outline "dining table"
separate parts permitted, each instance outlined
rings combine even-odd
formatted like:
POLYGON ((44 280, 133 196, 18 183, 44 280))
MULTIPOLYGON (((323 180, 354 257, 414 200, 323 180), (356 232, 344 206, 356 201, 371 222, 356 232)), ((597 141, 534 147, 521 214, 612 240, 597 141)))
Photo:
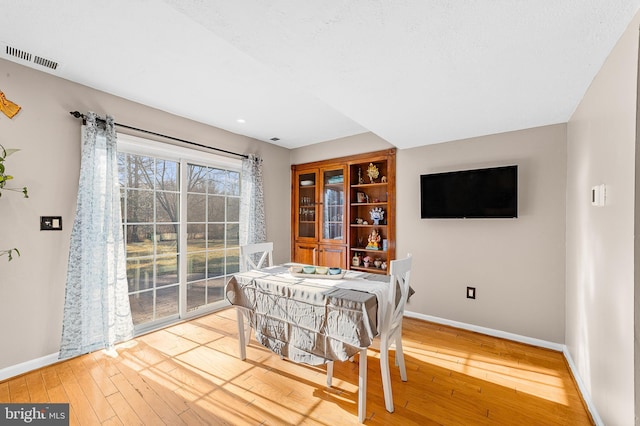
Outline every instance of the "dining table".
POLYGON ((257 342, 279 355, 294 362, 312 365, 320 365, 334 361, 345 361, 360 353, 358 414, 360 421, 364 421, 366 394, 366 350, 377 336, 384 317, 389 295, 389 276, 358 271, 345 270, 335 276, 291 272, 295 264, 285 264, 233 274, 226 285, 225 297, 237 310, 240 359, 246 359, 246 341, 243 321, 247 319, 257 342))

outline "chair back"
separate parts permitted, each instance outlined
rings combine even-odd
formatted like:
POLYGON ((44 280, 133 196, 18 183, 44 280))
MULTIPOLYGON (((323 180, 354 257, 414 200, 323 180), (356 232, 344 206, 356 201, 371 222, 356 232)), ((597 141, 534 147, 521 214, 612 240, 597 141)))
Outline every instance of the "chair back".
POLYGON ((257 243, 244 245, 240 247, 240 271, 244 272, 269 266, 273 266, 273 260, 272 256, 273 248, 273 242, 266 242, 262 243, 257 243))
POLYGON ((410 280, 412 256, 409 253, 406 258, 399 260, 394 260, 390 262, 390 270, 389 268, 390 278, 389 299, 390 303, 387 307, 383 329, 387 336, 391 336, 399 330, 401 330, 402 321, 406 304, 410 290, 410 280))

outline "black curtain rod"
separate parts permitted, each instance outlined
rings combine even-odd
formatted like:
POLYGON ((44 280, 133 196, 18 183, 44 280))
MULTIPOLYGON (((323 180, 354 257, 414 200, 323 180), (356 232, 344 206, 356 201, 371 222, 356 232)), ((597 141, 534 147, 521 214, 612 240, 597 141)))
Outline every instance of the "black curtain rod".
MULTIPOLYGON (((229 154, 245 158, 249 158, 248 155, 233 152, 218 148, 208 146, 204 145, 194 142, 170 136, 159 133, 138 128, 123 124, 118 123, 114 123, 116 126, 144 133, 153 135, 172 140, 177 141, 188 144, 229 154)), ((82 118, 83 122, 86 121, 86 116, 78 111, 74 111, 69 113, 76 118, 82 118)), ((98 116, 97 120, 102 122, 106 122, 106 120, 99 117, 98 116)))

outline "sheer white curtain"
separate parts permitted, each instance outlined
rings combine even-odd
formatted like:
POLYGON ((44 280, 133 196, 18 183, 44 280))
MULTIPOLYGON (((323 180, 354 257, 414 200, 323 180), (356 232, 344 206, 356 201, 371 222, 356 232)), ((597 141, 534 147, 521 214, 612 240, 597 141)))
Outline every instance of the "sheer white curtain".
POLYGON ((100 349, 111 348, 115 343, 133 338, 133 326, 129 302, 118 181, 116 134, 113 117, 107 116, 105 126, 99 125, 95 113, 89 113, 82 129, 82 154, 76 214, 72 232, 67 274, 66 294, 60 354, 60 358, 67 358, 100 349))
POLYGON ((253 154, 249 154, 248 158, 243 159, 242 163, 241 186, 240 227, 240 245, 263 242, 266 242, 266 225, 264 205, 263 184, 263 160, 253 154))

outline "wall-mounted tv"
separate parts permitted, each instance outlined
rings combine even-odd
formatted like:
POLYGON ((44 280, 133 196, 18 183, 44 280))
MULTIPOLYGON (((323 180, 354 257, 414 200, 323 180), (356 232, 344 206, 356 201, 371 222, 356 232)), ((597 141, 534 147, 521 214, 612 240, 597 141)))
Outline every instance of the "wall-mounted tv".
POLYGON ((420 185, 421 197, 421 217, 425 219, 448 218, 516 218, 518 214, 518 165, 428 174, 421 175, 420 185))

